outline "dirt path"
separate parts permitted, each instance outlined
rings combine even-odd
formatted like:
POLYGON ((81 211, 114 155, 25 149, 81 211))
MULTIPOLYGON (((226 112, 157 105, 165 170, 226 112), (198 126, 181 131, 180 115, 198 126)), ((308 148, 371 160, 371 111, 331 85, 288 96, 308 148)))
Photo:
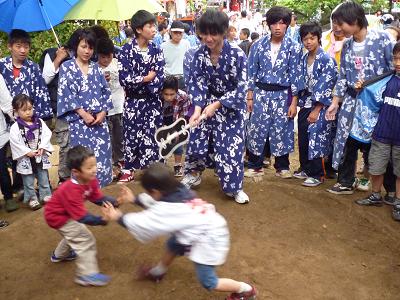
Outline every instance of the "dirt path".
MULTIPOLYGON (((208 171, 203 178, 203 182, 197 191, 200 196, 215 204, 217 208, 227 219, 230 227, 232 244, 227 263, 218 269, 220 276, 227 276, 254 283, 259 291, 259 299, 400 299, 400 237, 399 224, 391 220, 389 208, 365 208, 356 206, 352 201, 366 194, 358 192, 350 196, 335 196, 324 191, 333 181, 328 182, 317 188, 302 187, 299 180, 284 180, 274 177, 272 171, 268 171, 262 182, 245 181, 245 189, 250 194, 251 204, 240 206, 222 194, 212 173, 208 171)), ((10 215, 0 210, 0 218, 5 218, 12 223, 9 227, 0 231, 0 299, 167 299, 224 299, 225 294, 212 294, 202 289, 196 280, 192 264, 186 259, 178 259, 161 284, 134 281, 135 268, 144 262, 156 261, 163 248, 163 239, 144 246, 138 242, 117 224, 91 229, 96 236, 100 266, 103 272, 112 276, 111 285, 101 288, 82 288, 73 283, 74 263, 51 264, 49 257, 60 238, 56 232, 47 227, 42 216, 42 210, 31 212, 25 207, 10 215)), ((116 194, 119 188, 115 185, 105 188, 105 193, 116 194)), ((126 206, 122 209, 126 211, 139 210, 134 207, 126 206)), ((98 212, 98 208, 89 204, 90 211, 98 212)), ((131 185, 136 191, 140 190, 137 183, 131 185)))

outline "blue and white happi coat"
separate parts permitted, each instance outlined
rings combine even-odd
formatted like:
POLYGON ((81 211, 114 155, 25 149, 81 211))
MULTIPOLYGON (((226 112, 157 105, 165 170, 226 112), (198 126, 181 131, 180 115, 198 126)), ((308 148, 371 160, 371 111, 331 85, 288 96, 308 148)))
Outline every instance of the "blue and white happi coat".
POLYGON ((61 64, 59 75, 59 79, 57 105, 57 111, 58 117, 64 119, 69 123, 70 143, 70 147, 81 145, 91 149, 94 153, 97 161, 97 178, 102 188, 112 182, 112 152, 108 127, 105 119, 101 124, 92 126, 86 124, 82 118, 74 111, 80 108, 90 113, 94 116, 101 111, 107 112, 113 108, 110 89, 97 63, 90 62, 88 74, 84 75, 77 64, 75 58, 61 64))
POLYGON ((320 47, 317 52, 313 65, 312 76, 310 77, 307 72, 307 65, 308 53, 304 54, 302 61, 302 71, 306 89, 312 94, 299 97, 298 106, 303 108, 306 103, 312 102, 312 108, 314 108, 318 102, 324 106, 320 111, 318 119, 315 123, 309 124, 308 129, 309 142, 308 151, 308 159, 311 160, 317 158, 324 157, 330 154, 331 150, 332 139, 331 130, 333 121, 326 121, 325 114, 327 109, 330 105, 332 101, 332 91, 337 80, 338 74, 336 62, 320 47))
POLYGON ((185 170, 186 174, 194 171, 201 172, 207 167, 214 168, 219 178, 224 193, 234 193, 242 189, 243 179, 244 128, 244 118, 246 109, 245 94, 247 89, 246 72, 246 57, 244 53, 239 47, 230 45, 225 39, 219 58, 217 66, 212 65, 209 48, 203 45, 195 52, 190 70, 191 74, 188 91, 195 106, 203 108, 216 101, 220 101, 222 107, 216 111, 214 116, 201 122, 198 127, 192 129, 187 150, 185 170))
POLYGON ((337 117, 338 118, 337 129, 334 145, 332 166, 337 169, 342 160, 345 145, 351 129, 356 108, 356 99, 349 95, 347 88, 352 87, 361 79, 368 80, 392 69, 392 50, 393 46, 389 38, 386 33, 379 31, 372 30, 367 32, 365 43, 364 55, 362 64, 363 68, 362 73, 358 72, 355 65, 355 55, 353 49, 354 39, 352 38, 345 41, 341 54, 341 60, 339 73, 339 77, 334 89, 333 95, 343 99, 342 105, 337 117))
POLYGON ((26 58, 20 70, 20 75, 14 79, 12 58, 10 56, 0 59, 0 73, 4 78, 8 89, 12 97, 23 93, 33 99, 34 103, 34 107, 36 114, 39 118, 46 119, 52 117, 53 114, 51 108, 50 99, 47 87, 40 70, 37 64, 27 59, 26 58))
POLYGON ((271 36, 267 35, 255 43, 251 48, 248 60, 248 71, 249 89, 253 91, 253 111, 249 120, 247 136, 247 146, 249 151, 256 155, 262 154, 267 137, 269 137, 272 155, 277 156, 281 156, 294 151, 294 120, 287 116, 289 107, 291 103, 292 95, 296 96, 303 85, 300 60, 302 52, 299 44, 294 41, 287 35, 283 38, 275 64, 272 67, 271 54, 271 36), (287 90, 275 91, 266 91, 255 86, 256 82, 271 84, 275 84, 287 87, 287 90))
POLYGON ((117 57, 119 62, 119 74, 120 82, 126 93, 126 100, 124 104, 123 119, 123 125, 125 149, 124 154, 125 168, 130 170, 146 168, 152 163, 160 160, 157 144, 154 137, 156 129, 162 126, 162 102, 159 95, 163 84, 164 76, 164 67, 165 63, 162 50, 151 41, 148 45, 148 51, 145 53, 141 53, 135 37, 131 41, 123 46, 117 57), (144 84, 143 79, 151 71, 156 72, 156 77, 150 82, 144 84))

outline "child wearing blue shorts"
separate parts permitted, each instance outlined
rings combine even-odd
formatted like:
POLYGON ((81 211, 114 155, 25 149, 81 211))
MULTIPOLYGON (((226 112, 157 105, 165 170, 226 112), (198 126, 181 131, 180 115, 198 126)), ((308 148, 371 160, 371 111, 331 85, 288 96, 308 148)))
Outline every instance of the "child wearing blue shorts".
POLYGON ((226 278, 219 278, 215 271, 215 267, 224 263, 229 249, 229 232, 226 221, 215 209, 214 205, 208 203, 196 197, 194 193, 178 181, 170 172, 167 166, 160 163, 156 163, 146 169, 141 179, 142 186, 148 194, 141 194, 135 197, 129 188, 124 185, 118 201, 135 203, 147 208, 142 212, 124 214, 109 203, 102 208, 104 220, 116 220, 141 242, 146 242, 166 234, 172 234, 171 238, 167 241, 166 250, 159 263, 152 267, 142 267, 139 271, 139 278, 158 282, 163 278, 176 256, 186 256, 194 263, 197 277, 203 287, 209 290, 233 293, 225 299, 234 300, 256 299, 256 291, 254 287, 246 283, 226 278))

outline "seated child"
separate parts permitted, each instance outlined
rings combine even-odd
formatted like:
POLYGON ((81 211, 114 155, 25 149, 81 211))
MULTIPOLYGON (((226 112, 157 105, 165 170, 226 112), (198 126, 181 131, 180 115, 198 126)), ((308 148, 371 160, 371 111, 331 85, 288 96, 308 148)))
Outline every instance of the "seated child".
POLYGON ((53 195, 45 207, 44 217, 48 225, 58 231, 63 237, 54 251, 51 257, 51 261, 55 263, 62 261, 68 261, 77 259, 77 275, 74 282, 84 286, 104 286, 110 281, 110 277, 99 272, 96 256, 96 242, 94 236, 85 225, 105 225, 108 223, 100 216, 96 216, 89 213, 85 207, 84 202, 88 200, 98 205, 103 205, 104 201, 112 202, 115 206, 117 203, 114 198, 103 195, 99 187, 99 183, 96 177, 97 168, 95 155, 91 150, 85 147, 79 145, 70 149, 67 154, 67 165, 71 172, 71 179, 63 182, 53 195))
POLYGON ((11 126, 10 133, 10 142, 13 159, 17 161, 17 172, 22 175, 24 190, 24 203, 29 203, 30 209, 35 210, 41 208, 41 204, 38 200, 35 190, 35 176, 38 182, 40 200, 45 203, 51 195, 51 190, 49 181, 48 170, 51 166, 49 156, 54 149, 50 141, 52 133, 45 123, 33 113, 33 100, 28 96, 24 94, 20 94, 15 96, 12 102, 12 107, 17 115, 16 122, 11 126))
POLYGON ((157 266, 141 268, 139 275, 141 279, 147 279, 159 282, 163 277, 176 256, 186 255, 194 264, 198 279, 205 289, 233 293, 226 299, 256 299, 256 289, 247 283, 225 278, 218 278, 215 272, 215 267, 224 263, 229 249, 229 231, 225 219, 215 211, 214 206, 196 197, 194 193, 174 178, 167 166, 160 163, 156 163, 146 169, 141 179, 142 185, 149 195, 141 194, 136 199, 131 190, 124 186, 120 197, 119 202, 133 202, 149 208, 142 212, 124 214, 120 211, 113 208, 112 204, 105 204, 103 208, 103 217, 107 220, 116 220, 141 242, 146 242, 163 235, 172 234, 171 238, 167 242, 167 249, 157 266), (152 201, 147 200, 152 197, 152 201))
MULTIPOLYGON (((193 107, 189 98, 187 94, 182 90, 178 89, 178 79, 173 76, 169 76, 165 78, 163 86, 161 93, 161 98, 163 102, 163 125, 169 125, 179 118, 184 117, 187 121, 193 111, 193 107)), ((183 168, 181 162, 182 161, 183 147, 181 146, 175 150, 174 154, 175 162, 174 167, 174 171, 175 177, 183 177, 183 168)))

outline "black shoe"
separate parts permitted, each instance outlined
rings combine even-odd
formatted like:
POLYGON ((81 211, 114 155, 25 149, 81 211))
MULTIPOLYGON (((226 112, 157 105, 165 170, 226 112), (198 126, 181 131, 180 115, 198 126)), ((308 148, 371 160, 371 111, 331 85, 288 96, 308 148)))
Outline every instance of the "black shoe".
POLYGON ((326 190, 329 192, 334 194, 343 195, 349 195, 354 193, 354 187, 348 187, 341 185, 343 184, 337 183, 334 186, 326 190))
POLYGON ((400 221, 400 205, 398 204, 396 205, 394 205, 392 212, 392 216, 395 221, 400 221))
POLYGON ((400 204, 400 199, 399 199, 394 196, 390 196, 387 194, 386 194, 383 199, 383 202, 388 205, 394 206, 395 205, 400 204))
POLYGON ((360 199, 361 200, 356 200, 355 203, 362 206, 382 206, 383 204, 382 197, 376 197, 373 193, 369 195, 368 198, 360 199))

